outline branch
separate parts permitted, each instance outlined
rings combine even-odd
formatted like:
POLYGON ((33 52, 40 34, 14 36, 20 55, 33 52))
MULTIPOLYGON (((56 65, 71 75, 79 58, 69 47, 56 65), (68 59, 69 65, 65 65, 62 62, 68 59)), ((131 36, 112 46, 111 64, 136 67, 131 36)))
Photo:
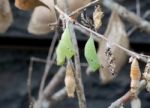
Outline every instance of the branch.
POLYGON ((112 0, 102 0, 102 4, 106 7, 111 10, 115 10, 115 12, 117 12, 120 16, 121 17, 129 22, 133 24, 143 31, 144 31, 150 34, 150 23, 147 21, 136 15, 135 13, 131 12, 124 7, 120 5, 112 0))
MULTIPOLYGON (((56 29, 55 34, 52 41, 51 45, 49 49, 48 55, 46 61, 47 59, 46 63, 43 77, 42 76, 42 80, 40 86, 39 94, 39 98, 42 97, 42 94, 46 79, 48 75, 48 73, 51 67, 52 67, 52 63, 50 63, 50 60, 52 56, 55 44, 57 40, 58 35, 58 31, 56 29)), ((56 60, 55 59, 55 56, 54 54, 52 61, 56 60)))
MULTIPOLYGON (((134 98, 133 93, 130 92, 132 91, 128 91, 126 94, 121 97, 111 104, 108 108, 120 108, 120 107, 134 98)), ((144 88, 145 90, 146 84, 147 84, 145 80, 141 80, 140 85, 138 92, 138 95, 144 88)))
POLYGON ((43 97, 47 99, 52 96, 52 95, 55 91, 55 89, 58 85, 58 83, 59 85, 61 81, 62 82, 64 78, 65 74, 65 67, 61 67, 58 71, 53 77, 49 84, 48 84, 44 90, 43 95, 43 97))

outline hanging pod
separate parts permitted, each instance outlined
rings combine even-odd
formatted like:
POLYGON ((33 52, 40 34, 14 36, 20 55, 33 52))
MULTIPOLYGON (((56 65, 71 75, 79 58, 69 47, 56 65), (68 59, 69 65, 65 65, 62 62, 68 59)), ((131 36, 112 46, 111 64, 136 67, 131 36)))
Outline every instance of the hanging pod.
POLYGON ((66 67, 65 83, 65 85, 67 92, 68 97, 72 97, 73 99, 74 96, 76 87, 74 74, 73 70, 73 66, 69 60, 66 67))
POLYGON ((93 39, 91 35, 87 42, 84 49, 84 55, 88 63, 90 68, 92 71, 97 71, 95 70, 99 69, 100 65, 99 60, 97 56, 96 49, 94 44, 94 40, 93 39))
POLYGON ((117 13, 114 11, 113 11, 109 20, 109 22, 106 30, 104 35, 105 35, 106 38, 108 38, 108 44, 110 45, 111 49, 111 51, 115 59, 115 70, 114 68, 115 75, 112 75, 110 72, 110 70, 108 66, 109 64, 109 62, 107 62, 107 57, 105 53, 107 49, 107 44, 105 40, 100 41, 99 44, 98 55, 101 62, 101 65, 102 69, 101 67, 99 71, 100 75, 100 78, 103 84, 106 84, 113 80, 116 75, 117 77, 118 72, 120 71, 122 67, 125 63, 127 59, 127 55, 125 51, 122 50, 116 46, 113 45, 113 43, 115 43, 122 46, 123 47, 127 49, 129 49, 129 42, 126 31, 125 30, 124 25, 117 13))
POLYGON ((0 0, 0 33, 5 33, 8 29, 12 23, 13 21, 13 17, 12 12, 10 6, 9 0, 0 0))
POLYGON ((131 89, 131 92, 135 94, 137 93, 139 87, 141 75, 141 70, 140 72, 139 64, 136 58, 133 58, 131 65, 130 75, 131 81, 130 85, 131 89))
POLYGON ((61 37, 61 40, 60 40, 56 50, 57 60, 57 65, 63 65, 63 64, 65 60, 65 58, 70 59, 75 55, 75 51, 71 40, 71 35, 70 37, 71 34, 69 29, 69 25, 68 24, 64 31, 61 37))

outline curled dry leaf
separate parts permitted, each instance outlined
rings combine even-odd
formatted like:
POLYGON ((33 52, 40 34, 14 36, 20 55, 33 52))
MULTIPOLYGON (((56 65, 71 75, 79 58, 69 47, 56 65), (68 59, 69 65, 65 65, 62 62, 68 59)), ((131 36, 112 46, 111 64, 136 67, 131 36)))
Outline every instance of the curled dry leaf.
POLYGON ((45 6, 46 5, 38 0, 15 0, 15 6, 20 9, 23 10, 29 10, 34 8, 38 6, 43 6, 41 5, 45 6))
MULTIPOLYGON (((55 25, 53 25, 57 20, 54 7, 54 1, 52 0, 39 0, 46 5, 51 9, 49 11, 48 8, 44 7, 38 7, 34 9, 36 10, 34 10, 29 24, 28 29, 29 32, 37 35, 46 34, 49 32, 54 30, 55 29, 55 25), (52 25, 49 28, 48 24, 52 25)), ((71 12, 85 5, 91 1, 92 0, 67 0, 69 5, 69 11, 71 12)), ((63 0, 57 0, 58 6, 63 10, 65 9, 65 5, 63 0)))
MULTIPOLYGON (((113 43, 119 44, 119 45, 123 46, 123 47, 128 49, 129 47, 129 42, 126 31, 125 30, 124 25, 117 13, 116 13, 113 11, 109 20, 109 25, 108 23, 107 29, 104 35, 106 36, 104 37, 107 37, 109 42, 107 42, 111 45, 113 45, 113 43)), ((112 75, 109 71, 108 65, 109 65, 107 61, 106 62, 107 58, 105 55, 105 53, 107 46, 106 40, 105 42, 104 40, 100 42, 99 45, 98 55, 101 62, 102 68, 100 68, 100 77, 102 81, 103 84, 110 82, 115 76, 112 75)), ((127 54, 122 50, 115 46, 110 46, 111 48, 112 54, 113 54, 115 58, 115 62, 116 66, 115 65, 115 70, 114 70, 116 74, 118 73, 124 64, 127 58, 127 54)))
POLYGON ((131 64, 131 68, 130 73, 131 81, 130 85, 131 89, 131 92, 136 95, 139 87, 141 76, 141 72, 139 66, 139 64, 136 58, 134 58, 131 64))
POLYGON ((93 13, 93 18, 95 30, 98 30, 100 27, 102 23, 101 20, 103 16, 103 13, 100 7, 100 5, 98 5, 93 13))
POLYGON ((8 0, 0 0, 0 33, 2 33, 6 32, 8 28, 9 28, 13 21, 13 17, 9 2, 8 0))
POLYGON ((69 62, 71 61, 68 61, 66 69, 65 82, 65 86, 67 91, 68 97, 72 97, 73 99, 75 91, 76 87, 74 74, 73 69, 73 65, 69 62))

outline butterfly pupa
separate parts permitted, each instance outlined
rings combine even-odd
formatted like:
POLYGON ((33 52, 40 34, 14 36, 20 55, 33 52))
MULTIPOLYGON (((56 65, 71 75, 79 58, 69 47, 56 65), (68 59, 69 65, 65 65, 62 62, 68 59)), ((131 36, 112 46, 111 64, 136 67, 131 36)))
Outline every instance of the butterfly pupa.
POLYGON ((75 55, 75 51, 71 40, 71 37, 70 34, 71 36, 70 31, 68 25, 67 26, 64 31, 62 35, 61 40, 59 42, 58 46, 56 50, 57 60, 57 64, 59 65, 63 65, 63 64, 65 60, 65 58, 70 59, 75 55))
POLYGON ((92 71, 96 71, 100 66, 99 60, 97 56, 96 49, 94 43, 94 41, 91 35, 90 37, 86 43, 84 50, 84 55, 92 71))
POLYGON ((133 93, 137 93, 137 91, 139 87, 141 75, 141 72, 139 66, 138 60, 135 58, 133 58, 131 65, 130 75, 131 81, 130 85, 131 89, 132 94, 133 93))
POLYGON ((68 97, 72 97, 73 99, 75 91, 76 87, 74 74, 73 69, 72 63, 71 65, 70 61, 68 61, 66 68, 65 82, 65 85, 67 92, 68 97))
POLYGON ((98 5, 93 13, 93 18, 95 30, 98 30, 100 27, 102 23, 101 18, 102 20, 103 14, 103 13, 99 5, 98 5))

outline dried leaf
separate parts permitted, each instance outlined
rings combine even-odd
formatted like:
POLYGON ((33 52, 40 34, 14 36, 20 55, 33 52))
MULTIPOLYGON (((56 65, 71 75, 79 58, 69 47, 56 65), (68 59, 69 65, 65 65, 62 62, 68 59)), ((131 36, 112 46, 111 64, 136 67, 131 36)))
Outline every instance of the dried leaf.
POLYGON ((131 82, 130 87, 131 85, 131 92, 135 94, 137 93, 139 87, 141 75, 141 70, 140 72, 139 64, 136 58, 134 58, 131 64, 131 68, 130 72, 131 82))
POLYGON ((15 0, 15 6, 20 9, 23 10, 29 10, 34 8, 38 6, 46 6, 47 8, 47 6, 38 0, 15 0))
POLYGON ((103 16, 103 12, 101 10, 100 6, 98 5, 95 10, 93 14, 93 18, 95 30, 98 30, 100 27, 102 23, 101 20, 103 16))
POLYGON ((50 31, 54 31, 55 27, 56 26, 50 26, 49 28, 48 24, 56 22, 56 18, 55 11, 51 9, 50 11, 48 8, 41 6, 36 8, 35 8, 32 14, 28 27, 28 32, 29 32, 36 35, 41 35, 49 33, 50 31), (42 12, 42 16, 41 14, 42 12))
MULTIPOLYGON (((114 43, 118 44, 128 49, 129 47, 129 42, 126 31, 125 30, 124 25, 120 18, 117 14, 118 13, 112 12, 111 16, 109 20, 109 25, 108 23, 107 29, 104 35, 108 38, 108 45, 109 43, 113 56, 114 54, 115 62, 116 66, 114 71, 115 71, 116 75, 118 73, 124 64, 127 58, 127 54, 122 50, 115 46, 110 46, 114 43)), ((107 48, 107 44, 104 40, 100 42, 99 47, 98 55, 101 62, 102 68, 100 68, 100 77, 102 81, 103 84, 104 82, 104 84, 109 82, 116 76, 111 75, 111 73, 109 71, 108 65, 109 65, 107 61, 106 62, 107 58, 108 57, 106 57, 104 52, 105 52, 107 48)))
POLYGON ((8 0, 1 0, 0 3, 0 33, 5 33, 12 23, 13 22, 13 18, 12 13, 9 2, 8 0))
POLYGON ((73 65, 69 62, 71 61, 68 61, 66 69, 65 82, 66 89, 67 91, 68 97, 72 97, 73 99, 75 91, 76 87, 74 74, 73 69, 73 65))

